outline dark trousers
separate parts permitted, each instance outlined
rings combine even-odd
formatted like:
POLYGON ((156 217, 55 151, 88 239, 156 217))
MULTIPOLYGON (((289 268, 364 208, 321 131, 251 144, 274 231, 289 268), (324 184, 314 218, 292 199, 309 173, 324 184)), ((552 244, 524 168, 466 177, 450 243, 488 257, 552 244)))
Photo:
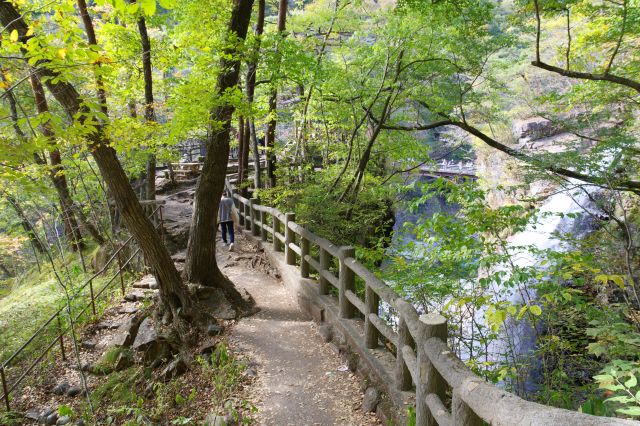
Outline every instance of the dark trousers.
POLYGON ((228 243, 227 236, 227 232, 229 235, 229 243, 233 244, 234 242, 234 230, 233 221, 228 221, 224 222, 220 222, 221 231, 222 237, 222 239, 226 245, 228 243))

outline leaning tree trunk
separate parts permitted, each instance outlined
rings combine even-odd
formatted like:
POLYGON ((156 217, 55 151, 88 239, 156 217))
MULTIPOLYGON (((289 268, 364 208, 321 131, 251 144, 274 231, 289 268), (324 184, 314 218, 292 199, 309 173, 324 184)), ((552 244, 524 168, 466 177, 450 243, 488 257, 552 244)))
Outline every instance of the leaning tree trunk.
MULTIPOLYGON (((210 126, 206 143, 207 148, 201 176, 196 189, 194 208, 190 230, 184 274, 185 278, 190 282, 222 288, 237 304, 244 305, 243 300, 232 284, 222 273, 217 265, 215 244, 218 209, 226 175, 229 151, 230 126, 234 109, 234 105, 226 104, 214 108, 210 114, 210 126)), ((217 80, 216 93, 223 93, 237 86, 239 76, 240 62, 238 46, 235 42, 226 48, 220 63, 220 73, 217 80)), ((253 0, 235 0, 228 29, 229 33, 233 33, 241 40, 246 37, 250 18, 253 0)))
MULTIPOLYGON (((275 187, 276 183, 275 168, 276 159, 274 150, 275 148, 275 138, 277 121, 276 117, 277 107, 277 89, 273 86, 268 102, 269 114, 270 119, 267 125, 266 139, 267 157, 267 173, 270 187, 275 187)), ((288 4, 288 0, 279 0, 278 19, 278 35, 283 38, 286 28, 286 16, 288 4)), ((279 73, 280 61, 278 58, 278 63, 276 67, 276 78, 279 73)))
MULTIPOLYGON (((99 125, 96 130, 88 136, 90 150, 112 195, 128 229, 138 243, 158 282, 161 302, 165 308, 169 309, 175 319, 178 315, 187 316, 192 313, 191 299, 169 254, 150 220, 146 216, 113 149, 109 145, 109 141, 99 125)), ((28 70, 37 75, 41 81, 44 77, 47 88, 71 118, 83 124, 88 111, 75 87, 63 80, 58 73, 43 67, 47 63, 40 63, 40 68, 28 70)), ((23 18, 10 1, 1 1, 0 6, 0 22, 9 31, 17 30, 19 37, 19 41, 25 43, 31 37, 27 35, 28 28, 23 18)))

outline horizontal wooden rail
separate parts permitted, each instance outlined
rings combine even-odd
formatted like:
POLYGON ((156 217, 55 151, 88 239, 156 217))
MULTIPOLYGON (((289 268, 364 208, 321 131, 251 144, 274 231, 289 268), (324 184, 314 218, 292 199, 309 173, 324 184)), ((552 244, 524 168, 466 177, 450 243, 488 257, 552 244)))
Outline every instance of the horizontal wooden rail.
POLYGON ((354 292, 350 290, 346 290, 345 295, 346 297, 353 306, 359 311, 363 314, 367 313, 366 312, 365 304, 364 303, 354 292))
POLYGON ((392 328, 388 325, 377 315, 373 313, 369 313, 369 319, 380 333, 390 342, 397 348, 398 344, 398 336, 396 332, 394 332, 392 328))

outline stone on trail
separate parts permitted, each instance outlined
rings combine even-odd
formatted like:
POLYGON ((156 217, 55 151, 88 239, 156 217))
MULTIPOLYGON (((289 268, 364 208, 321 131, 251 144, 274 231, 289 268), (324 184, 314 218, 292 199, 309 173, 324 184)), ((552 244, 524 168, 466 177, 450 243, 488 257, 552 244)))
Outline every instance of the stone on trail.
POLYGON ((230 413, 224 416, 219 415, 215 413, 211 413, 206 417, 204 425, 207 426, 236 426, 238 423, 230 413))
POLYGON ((159 377, 161 381, 166 382, 176 378, 184 373, 188 370, 188 366, 182 357, 179 356, 166 366, 161 372, 159 377))
POLYGON ((136 302, 140 301, 149 300, 153 298, 157 292, 148 290, 146 292, 142 289, 136 289, 129 293, 124 296, 124 300, 128 302, 136 302))
POLYGON ((157 361, 171 358, 173 349, 169 341, 164 337, 158 334, 154 326, 153 320, 149 317, 146 317, 141 323, 134 341, 132 347, 135 351, 143 352, 143 360, 148 365, 153 364, 157 361))
POLYGON ((63 382, 58 384, 53 388, 52 393, 60 396, 66 394, 70 386, 68 382, 63 382))
POLYGON ((216 336, 222 333, 224 329, 224 327, 220 325, 216 324, 209 324, 207 328, 207 334, 210 336, 216 336))
POLYGON ((66 416, 63 416, 57 419, 56 425, 67 425, 71 421, 70 417, 66 416))
POLYGON ((153 321, 150 317, 146 317, 139 326, 139 327, 132 345, 133 349, 139 350, 143 350, 152 343, 157 340, 158 336, 156 331, 154 327, 153 321))
POLYGON ((111 340, 108 346, 111 347, 113 346, 128 347, 134 343, 144 319, 142 315, 137 313, 133 315, 127 320, 121 323, 117 332, 111 340))
POLYGON ((80 394, 82 390, 81 389, 79 386, 71 386, 67 391, 67 395, 71 397, 74 397, 80 394))
POLYGON ((157 289, 158 287, 156 280, 154 276, 150 274, 143 276, 139 281, 138 281, 133 284, 133 288, 144 289, 157 289))
POLYGON ((374 412, 378 404, 380 399, 380 395, 377 389, 370 387, 365 392, 362 404, 362 410, 365 412, 374 412))
POLYGON ((46 417, 45 422, 46 425, 55 425, 58 419, 58 414, 57 412, 53 412, 46 417))

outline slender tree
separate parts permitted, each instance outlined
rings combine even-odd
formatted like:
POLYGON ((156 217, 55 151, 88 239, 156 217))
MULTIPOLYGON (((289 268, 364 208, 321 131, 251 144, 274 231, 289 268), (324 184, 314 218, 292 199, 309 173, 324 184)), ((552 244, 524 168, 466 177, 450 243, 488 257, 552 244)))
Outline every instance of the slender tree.
MULTIPOLYGON (((275 85, 275 81, 272 81, 272 89, 270 95, 268 104, 269 110, 269 120, 267 125, 266 138, 266 145, 268 153, 267 162, 267 173, 270 186, 273 187, 276 185, 275 166, 276 159, 274 150, 275 146, 275 140, 277 120, 276 116, 277 112, 277 89, 275 85)), ((286 17, 288 5, 288 0, 279 0, 278 19, 277 29, 279 38, 283 38, 285 36, 286 26, 286 17)), ((279 60, 276 69, 276 78, 279 71, 279 60)))
MULTIPOLYGON (((243 301, 231 282, 222 274, 216 263, 215 250, 216 225, 219 202, 224 186, 229 154, 230 129, 234 106, 228 103, 223 103, 212 110, 209 118, 210 122, 206 144, 206 153, 201 176, 196 189, 194 208, 190 231, 184 275, 189 282, 221 288, 237 303, 242 305, 243 301)), ((240 42, 244 41, 248 30, 253 0, 235 0, 228 28, 228 43, 220 61, 220 73, 217 80, 216 93, 221 95, 237 87, 240 67, 240 42)))

